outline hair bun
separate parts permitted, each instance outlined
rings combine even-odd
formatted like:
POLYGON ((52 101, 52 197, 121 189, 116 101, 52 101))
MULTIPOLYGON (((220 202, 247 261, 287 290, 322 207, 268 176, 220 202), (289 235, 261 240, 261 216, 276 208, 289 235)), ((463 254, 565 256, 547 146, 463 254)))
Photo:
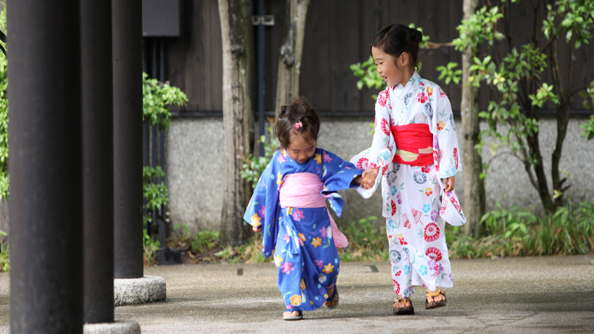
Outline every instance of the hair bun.
POLYGON ((407 41, 413 43, 420 43, 422 40, 423 35, 422 34, 419 30, 412 28, 411 27, 407 35, 407 41))

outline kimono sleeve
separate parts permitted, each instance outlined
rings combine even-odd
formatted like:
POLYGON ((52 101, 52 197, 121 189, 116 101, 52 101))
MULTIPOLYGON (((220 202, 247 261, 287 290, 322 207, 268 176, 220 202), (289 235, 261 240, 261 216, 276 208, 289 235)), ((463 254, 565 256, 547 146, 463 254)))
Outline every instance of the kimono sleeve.
POLYGON ((434 152, 434 161, 442 195, 441 205, 438 216, 453 226, 461 226, 465 224, 466 218, 460 205, 455 190, 448 192, 443 191, 445 187, 443 180, 448 177, 455 176, 457 172, 462 170, 460 160, 457 136, 450 102, 445 93, 439 88, 440 93, 437 100, 435 112, 432 118, 430 127, 434 138, 433 148, 434 152))
POLYGON ((453 116, 450 102, 446 94, 439 88, 440 93, 437 99, 436 108, 435 112, 432 118, 431 131, 434 135, 434 158, 438 176, 439 179, 444 179, 456 175, 456 173, 462 170, 461 157, 459 151, 458 141, 456 133, 456 129, 453 116))
POLYGON ((382 177, 386 172, 390 163, 393 159, 396 150, 394 138, 390 128, 391 123, 389 94, 386 90, 379 93, 375 108, 375 118, 374 125, 375 131, 371 147, 364 151, 353 157, 350 161, 355 164, 357 168, 364 169, 381 167, 381 171, 378 175, 373 187, 367 190, 361 187, 356 190, 365 198, 369 198, 375 191, 380 183, 382 177))
POLYGON ((263 246, 262 253, 267 257, 271 256, 276 244, 276 240, 277 234, 276 229, 277 225, 276 222, 277 212, 279 208, 279 184, 277 181, 284 176, 280 173, 279 158, 280 152, 277 152, 273 157, 265 170, 261 176, 255 189, 243 218, 246 222, 255 227, 262 226, 263 246))
POLYGON ((321 181, 325 184, 321 194, 329 200, 331 207, 340 218, 344 202, 344 200, 337 191, 348 189, 352 187, 357 187, 358 185, 352 183, 355 178, 362 175, 363 171, 362 169, 357 169, 354 164, 346 161, 332 153, 323 150, 322 153, 323 158, 322 175, 321 181))

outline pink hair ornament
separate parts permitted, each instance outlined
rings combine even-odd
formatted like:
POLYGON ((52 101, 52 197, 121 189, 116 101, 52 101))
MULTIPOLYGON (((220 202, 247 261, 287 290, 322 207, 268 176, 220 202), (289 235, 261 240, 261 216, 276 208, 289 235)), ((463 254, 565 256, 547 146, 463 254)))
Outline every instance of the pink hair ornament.
POLYGON ((303 122, 297 122, 298 123, 295 123, 294 127, 296 128, 294 129, 299 129, 303 126, 302 123, 303 122))

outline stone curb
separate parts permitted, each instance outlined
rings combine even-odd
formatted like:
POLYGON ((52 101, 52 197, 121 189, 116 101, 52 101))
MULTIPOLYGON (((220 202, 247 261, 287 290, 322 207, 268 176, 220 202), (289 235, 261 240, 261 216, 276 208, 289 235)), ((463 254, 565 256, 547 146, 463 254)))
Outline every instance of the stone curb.
POLYGON ((144 276, 143 278, 121 279, 114 279, 114 305, 117 306, 163 301, 166 299, 166 283, 163 278, 155 276, 144 276))
POLYGON ((84 334, 140 334, 141 332, 140 327, 138 323, 133 321, 115 321, 117 322, 110 323, 84 324, 84 334))

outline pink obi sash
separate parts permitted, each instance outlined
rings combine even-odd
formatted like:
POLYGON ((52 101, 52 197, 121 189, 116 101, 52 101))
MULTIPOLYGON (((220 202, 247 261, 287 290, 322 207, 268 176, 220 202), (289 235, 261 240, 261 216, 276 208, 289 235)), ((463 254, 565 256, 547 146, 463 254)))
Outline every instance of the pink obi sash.
MULTIPOLYGON (((295 174, 288 174, 283 181, 280 191, 279 200, 282 208, 288 207, 307 208, 319 208, 326 207, 326 199, 320 194, 324 186, 317 175, 312 173, 297 173, 295 174)), ((348 246, 348 239, 338 229, 336 223, 328 212, 332 230, 332 234, 336 247, 340 248, 344 248, 348 246)))
POLYGON ((410 165, 419 166, 426 166, 434 164, 433 157, 433 151, 432 147, 433 141, 433 134, 431 133, 427 124, 422 123, 418 124, 411 124, 399 126, 391 126, 391 130, 394 138, 397 149, 394 156, 393 162, 410 165))

